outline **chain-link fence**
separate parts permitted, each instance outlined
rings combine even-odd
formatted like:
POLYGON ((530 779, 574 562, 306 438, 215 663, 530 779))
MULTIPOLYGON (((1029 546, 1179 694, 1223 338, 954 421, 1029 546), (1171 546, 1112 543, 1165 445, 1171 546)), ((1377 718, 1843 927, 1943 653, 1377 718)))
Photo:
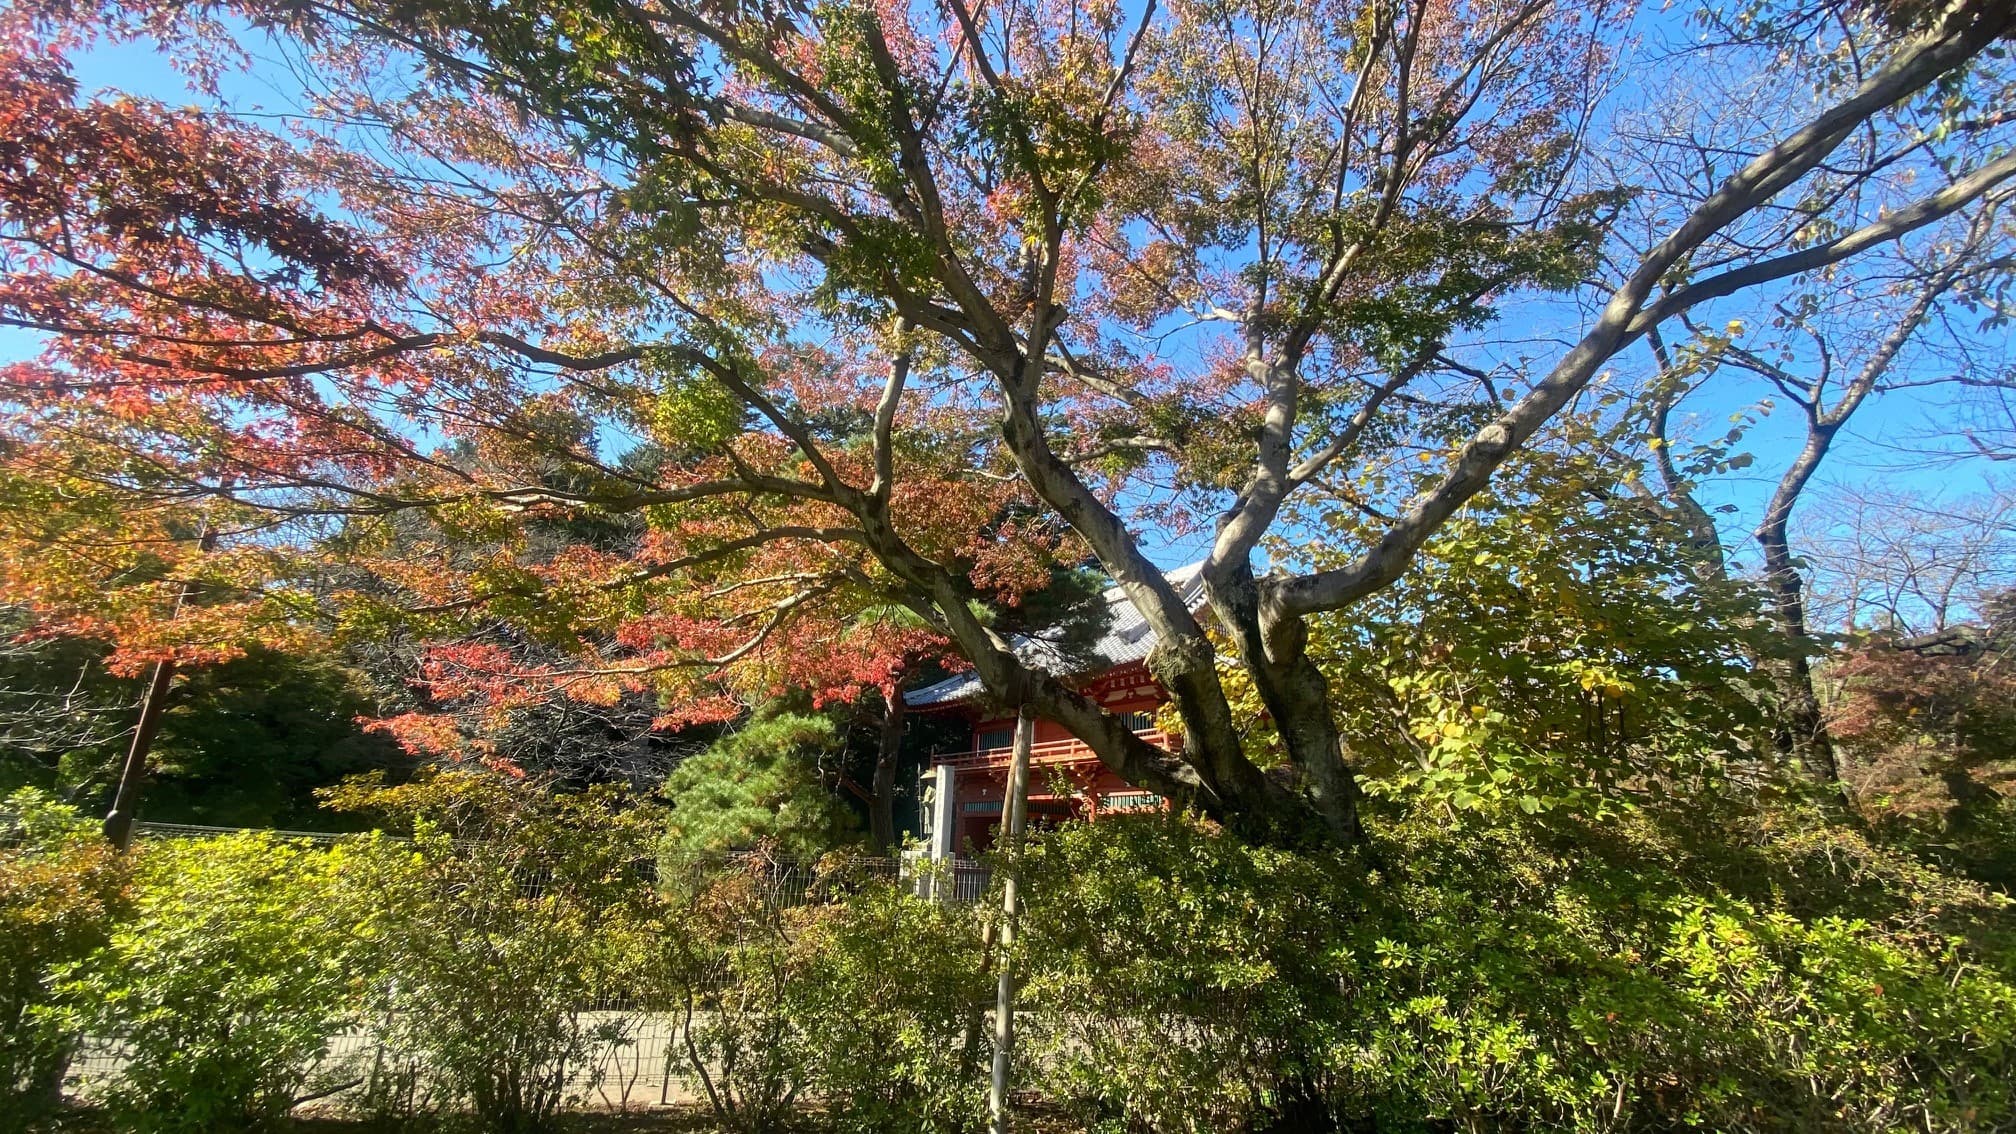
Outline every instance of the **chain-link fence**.
MULTIPOLYGON (((633 866, 644 877, 676 884, 681 873, 689 883, 728 873, 753 874, 763 880, 759 892, 779 907, 802 905, 829 899, 841 886, 869 880, 908 880, 920 894, 960 903, 977 902, 987 893, 992 869, 980 859, 952 858, 932 862, 919 855, 888 857, 838 854, 809 859, 755 852, 640 857, 633 866)), ((248 829, 173 823, 142 822, 134 824, 137 839, 201 839, 248 833, 248 829)), ((401 837, 357 832, 345 833, 258 829, 256 833, 283 840, 322 846, 368 837, 405 841, 401 837)), ((550 869, 534 861, 516 866, 521 894, 527 897, 538 897, 552 879, 550 869)), ((464 846, 481 848, 478 842, 462 842, 464 846)))
MULTIPOLYGON (((578 1011, 569 1023, 590 1039, 586 1055, 551 1070, 554 1084, 580 1107, 617 1110, 698 1101, 685 1084, 691 1080, 683 1041, 690 1021, 685 1011, 618 1003, 578 1011)), ((381 1027, 357 1026, 335 1034, 307 1078, 308 1096, 301 1110, 355 1108, 360 1100, 373 1099, 380 1108, 416 1113, 429 1109, 430 1074, 422 1061, 387 1044, 381 1027)), ((85 1037, 74 1050, 65 1079, 66 1094, 86 1103, 110 1087, 130 1059, 128 1048, 116 1039, 85 1037)))
MULTIPOLYGON (((579 1036, 578 1056, 546 1070, 557 1089, 584 1107, 619 1110, 696 1100, 690 1092, 690 1031, 707 1024, 711 991, 703 988, 697 1001, 681 1005, 653 1003, 628 995, 604 993, 566 1010, 561 1026, 579 1036)), ((990 866, 979 860, 829 855, 815 861, 757 853, 642 856, 632 864, 640 880, 668 892, 694 892, 727 875, 746 883, 737 893, 772 911, 837 902, 864 885, 894 881, 920 897, 961 904, 982 900, 990 886, 990 866)), ((396 1019, 356 1020, 334 1034, 308 1077, 310 1108, 353 1106, 366 1097, 377 1107, 416 1112, 428 1108, 429 1070, 386 1039, 399 1031, 396 1019)), ((87 1100, 115 1082, 132 1056, 128 1046, 115 1036, 85 1036, 72 1049, 65 1085, 71 1096, 87 1100)), ((555 881, 551 868, 534 856, 514 855, 511 868, 518 898, 537 902, 555 881)), ((140 823, 135 834, 144 841, 218 838, 247 833, 241 829, 165 823, 140 823)), ((286 842, 325 847, 372 837, 407 843, 397 836, 282 830, 256 832, 286 842)), ((457 841, 457 852, 481 854, 488 843, 457 841)), ((383 1002, 398 1003, 399 996, 389 993, 383 1002)))

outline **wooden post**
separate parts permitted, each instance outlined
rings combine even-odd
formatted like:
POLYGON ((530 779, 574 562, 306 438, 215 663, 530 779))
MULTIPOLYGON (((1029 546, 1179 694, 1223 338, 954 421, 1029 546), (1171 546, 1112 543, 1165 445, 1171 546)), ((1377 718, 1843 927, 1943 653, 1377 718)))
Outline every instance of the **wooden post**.
MULTIPOLYGON (((103 821, 102 832, 115 848, 123 852, 129 847, 142 785, 145 779, 151 746, 166 708, 168 697, 177 667, 171 659, 155 663, 140 708, 139 716, 117 785, 111 809, 103 821)), ((217 542, 216 529, 205 520, 198 546, 199 557, 213 550, 217 542)), ((194 581, 185 584, 179 592, 171 614, 176 613, 196 594, 194 581)))
POLYGON ((1008 1093, 1013 1041, 1014 981, 1012 969, 1012 952, 1017 912, 1017 873, 1026 817, 1034 721, 1026 705, 1018 713, 1004 805, 1002 837, 998 845, 1004 847, 1003 921, 998 941, 999 952, 993 1059, 989 1098, 990 1134, 1009 1134, 1008 1093))
POLYGON ((151 745, 166 706, 167 698, 176 668, 174 662, 163 660, 154 665, 140 708, 140 713, 118 781, 112 806, 103 823, 103 834, 117 850, 124 851, 129 847, 141 784, 144 780, 151 745))

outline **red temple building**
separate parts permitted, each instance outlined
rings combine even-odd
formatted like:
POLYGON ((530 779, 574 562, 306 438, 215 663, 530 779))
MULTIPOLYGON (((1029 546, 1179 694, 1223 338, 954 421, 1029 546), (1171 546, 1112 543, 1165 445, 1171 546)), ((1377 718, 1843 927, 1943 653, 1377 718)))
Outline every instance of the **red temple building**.
MULTIPOLYGON (((923 773, 922 831, 934 859, 990 848, 1002 816, 1015 724, 1014 712, 990 701, 978 678, 968 672, 909 692, 905 702, 912 712, 955 715, 966 724, 968 747, 932 754, 923 773)), ((1153 631, 1118 586, 1103 592, 1109 611, 1108 630, 1091 651, 1097 661, 1092 669, 1066 673, 1048 643, 1018 638, 1014 646, 1023 659, 1068 679, 1109 711, 1129 717, 1137 733, 1159 745, 1167 739, 1155 726, 1155 712, 1168 698, 1144 665, 1156 641, 1153 631)), ((1095 821, 1101 814, 1162 805, 1160 797, 1134 787, 1103 766, 1089 748, 1055 722, 1036 720, 1027 807, 1032 825, 1079 819, 1095 821)), ((1183 600, 1196 609, 1203 605, 1201 572, 1196 564, 1168 574, 1183 600)))

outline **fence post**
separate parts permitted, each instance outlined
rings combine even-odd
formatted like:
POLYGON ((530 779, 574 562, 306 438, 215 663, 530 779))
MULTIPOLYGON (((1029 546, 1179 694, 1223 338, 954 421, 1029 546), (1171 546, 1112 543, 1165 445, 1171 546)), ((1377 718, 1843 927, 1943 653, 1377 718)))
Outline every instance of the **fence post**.
POLYGON ((1012 1055, 1014 990, 1012 953, 1017 912, 1019 854, 1025 825, 1034 720, 1026 704, 1018 712, 1004 809, 1003 836, 1003 922, 1000 936, 994 1047, 989 1099, 990 1134, 1009 1134, 1008 1089, 1012 1055))

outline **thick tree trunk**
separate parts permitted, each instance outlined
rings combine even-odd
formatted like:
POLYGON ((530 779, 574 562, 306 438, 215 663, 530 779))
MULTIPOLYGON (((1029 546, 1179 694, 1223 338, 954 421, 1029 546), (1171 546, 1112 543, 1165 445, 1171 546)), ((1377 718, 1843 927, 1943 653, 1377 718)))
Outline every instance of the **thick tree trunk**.
MULTIPOLYGON (((1327 679, 1307 653, 1307 629, 1305 621, 1269 606, 1247 563, 1243 561, 1211 565, 1205 582, 1220 623, 1230 629, 1241 659, 1275 724, 1322 833, 1335 843, 1349 847, 1363 839, 1358 814, 1359 792, 1331 711, 1327 679)), ((1317 831, 1304 831, 1301 842, 1315 836, 1317 831)))
POLYGON ((897 838, 894 816, 894 797, 905 719, 905 704, 899 683, 892 683, 884 688, 885 706, 873 776, 870 806, 871 833, 878 855, 889 855, 896 846, 897 838))
MULTIPOLYGON (((1186 733, 1181 754, 1166 753, 1133 734, 1123 722, 1058 683, 1044 679, 1031 702, 1043 716, 1061 724, 1089 746, 1102 763, 1130 783, 1161 794, 1181 809, 1199 811, 1251 841, 1286 846, 1321 842, 1329 825, 1307 795, 1262 772, 1248 760, 1226 706, 1226 731, 1232 737, 1228 747, 1219 747, 1186 733)), ((1181 710, 1197 672, 1180 654, 1187 643, 1163 644, 1150 656, 1149 667, 1181 710)), ((1224 699, 1220 689, 1216 698, 1204 698, 1206 706, 1224 699)), ((1194 699, 1186 704, 1194 713, 1201 708, 1194 699)))
POLYGON ((916 590, 904 598, 923 617, 942 626, 958 645, 991 695, 1003 703, 1029 705, 1040 717, 1059 723, 1089 747, 1104 765, 1132 784, 1163 796, 1180 809, 1201 811, 1250 839, 1276 843, 1305 843, 1321 837, 1323 823, 1307 799, 1264 774, 1247 759, 1236 722, 1219 677, 1215 647, 1163 573, 1146 560, 1115 516, 1049 452, 1033 422, 1011 413, 1003 427, 1033 483, 1099 551, 1102 562, 1157 633, 1158 641, 1145 664, 1171 697, 1182 721, 1184 748, 1170 754, 1135 735, 1127 724, 1065 683, 1024 663, 1005 640, 971 614, 962 582, 907 547, 881 510, 856 505, 868 545, 916 590))
MULTIPOLYGON (((1312 802, 1333 842, 1354 847, 1364 839, 1358 812, 1360 795, 1354 772, 1350 769, 1332 711, 1327 678, 1306 654, 1299 640, 1282 662, 1269 667, 1263 689, 1293 765, 1305 776, 1312 802)), ((1297 633, 1304 633, 1298 619, 1297 633)))

